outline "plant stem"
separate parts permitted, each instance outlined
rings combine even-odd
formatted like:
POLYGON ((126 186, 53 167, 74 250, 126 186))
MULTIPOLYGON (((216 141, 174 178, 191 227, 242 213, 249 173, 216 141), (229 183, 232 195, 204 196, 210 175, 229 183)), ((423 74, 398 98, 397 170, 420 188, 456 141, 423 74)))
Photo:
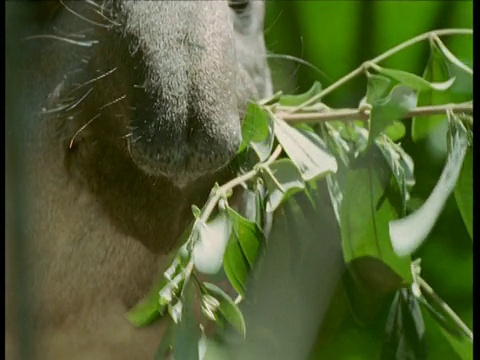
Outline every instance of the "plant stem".
POLYGON ((473 333, 468 327, 452 309, 439 297, 429 285, 426 281, 419 276, 417 276, 417 282, 421 290, 429 295, 436 304, 446 312, 455 323, 465 334, 473 343, 473 333))
MULTIPOLYGON (((367 121, 370 116, 368 109, 340 109, 338 110, 323 111, 294 114, 285 110, 275 112, 275 116, 282 119, 291 124, 310 122, 317 123, 321 122, 338 120, 342 121, 357 120, 367 121)), ((426 116, 444 114, 445 112, 450 110, 455 113, 473 113, 473 102, 466 102, 468 103, 435 105, 418 107, 407 113, 403 118, 410 118, 416 116, 426 116)))
POLYGON ((282 151, 282 147, 278 145, 271 155, 265 162, 261 163, 253 169, 242 175, 231 180, 218 188, 210 198, 207 203, 200 219, 201 221, 206 222, 215 208, 219 200, 227 193, 235 187, 252 178, 258 175, 261 168, 269 165, 275 161, 280 155, 282 151))
POLYGON ((378 63, 384 60, 402 50, 417 43, 430 38, 433 36, 458 35, 473 35, 473 29, 442 29, 440 30, 436 30, 424 33, 408 40, 388 50, 387 51, 371 60, 367 61, 354 70, 323 90, 319 93, 303 103, 291 110, 291 114, 296 112, 305 106, 310 105, 314 103, 352 79, 364 72, 365 68, 365 64, 378 63))

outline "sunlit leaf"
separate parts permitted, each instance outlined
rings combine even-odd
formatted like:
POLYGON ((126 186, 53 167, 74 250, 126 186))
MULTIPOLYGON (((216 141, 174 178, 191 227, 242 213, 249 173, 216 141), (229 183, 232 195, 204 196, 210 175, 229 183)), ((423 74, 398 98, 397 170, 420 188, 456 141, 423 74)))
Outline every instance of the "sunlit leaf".
POLYGON ((389 226, 391 241, 396 253, 402 256, 410 254, 420 246, 429 234, 442 210, 446 201, 453 190, 456 184, 468 146, 468 136, 467 131, 461 122, 456 116, 452 116, 450 120, 450 146, 447 161, 443 170, 441 176, 432 192, 423 205, 418 210, 406 217, 398 220, 391 221, 389 226))
POLYGON ((267 159, 271 151, 273 143, 273 122, 268 114, 256 103, 249 103, 247 110, 247 114, 242 125, 242 142, 237 153, 242 152, 249 144, 258 156, 260 161, 263 161, 267 159))
POLYGON ((198 230, 199 235, 197 240, 194 245, 192 256, 197 270, 205 274, 215 274, 221 269, 224 254, 231 231, 231 225, 228 217, 225 211, 221 211, 215 218, 207 223, 200 223, 198 230))
POLYGON ((324 143, 315 133, 303 131, 290 126, 282 119, 275 118, 275 135, 285 151, 301 173, 304 180, 308 181, 318 177, 326 175, 328 173, 337 171, 337 163, 335 158, 328 152, 324 143))
MULTIPOLYGON (((424 72, 423 78, 427 81, 440 82, 448 80, 450 77, 449 69, 442 53, 433 41, 430 44, 430 57, 424 72)), ((444 121, 446 121, 446 115, 432 115, 428 116, 422 116, 414 117, 412 121, 412 137, 414 141, 416 141, 428 135, 430 131, 444 121)), ((450 89, 443 91, 436 91, 433 89, 420 92, 418 99, 418 106, 447 104, 452 102, 451 92, 450 89)))
POLYGON ((246 336, 246 327, 244 318, 240 310, 228 294, 227 294, 221 289, 215 285, 208 283, 203 284, 210 295, 214 296, 219 302, 219 306, 217 310, 226 321, 238 332, 244 337, 246 336))
POLYGON ((373 144, 375 138, 384 131, 386 127, 392 125, 395 121, 400 119, 416 107, 417 101, 417 97, 414 91, 408 87, 403 85, 396 85, 386 97, 377 100, 372 103, 372 106, 370 120, 370 125, 369 144, 373 144))
POLYGON ((266 211, 272 212, 287 198, 293 194, 304 189, 304 183, 300 174, 293 162, 288 159, 280 159, 269 165, 269 170, 265 175, 265 179, 269 195, 268 195, 266 211))
POLYGON ((407 283, 411 282, 410 261, 409 257, 400 257, 394 253, 389 237, 388 228, 389 221, 398 218, 402 210, 401 198, 396 188, 392 183, 392 174, 386 162, 377 149, 373 147, 368 151, 354 164, 354 168, 345 170, 340 188, 343 198, 339 210, 342 238, 342 246, 346 263, 350 262, 355 258, 370 256, 381 260, 400 276, 407 283))
POLYGON ((282 95, 279 100, 279 104, 286 106, 298 106, 302 104, 314 96, 321 92, 322 88, 322 85, 317 81, 315 81, 311 88, 306 92, 301 94, 295 95, 282 95))
POLYGON ((414 74, 407 72, 399 70, 383 68, 376 66, 375 68, 379 73, 389 77, 419 92, 431 90, 443 91, 448 89, 452 85, 456 78, 451 78, 446 81, 442 82, 430 82, 414 74))
POLYGON ((461 215, 465 224, 467 230, 471 238, 473 239, 473 147, 468 147, 463 163, 454 191, 454 195, 461 215))
POLYGON ((425 343, 425 326, 421 310, 416 298, 408 289, 399 289, 392 303, 387 320, 385 331, 386 331, 386 338, 382 350, 382 359, 389 360, 393 359, 397 360, 410 359, 427 359, 427 353, 425 343))

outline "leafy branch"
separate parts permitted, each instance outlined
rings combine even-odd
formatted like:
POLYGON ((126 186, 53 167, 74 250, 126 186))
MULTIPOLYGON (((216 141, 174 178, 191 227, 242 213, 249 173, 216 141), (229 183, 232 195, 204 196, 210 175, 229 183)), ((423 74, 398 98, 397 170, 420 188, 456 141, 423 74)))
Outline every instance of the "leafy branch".
POLYGON ((473 342, 473 333, 468 327, 446 302, 442 300, 425 280, 421 277, 417 275, 416 281, 421 291, 431 298, 433 302, 449 316, 453 320, 457 327, 461 329, 468 338, 469 340, 473 342))
POLYGON ((201 221, 205 222, 209 219, 211 215, 218 203, 222 198, 226 198, 229 193, 236 187, 257 176, 265 168, 272 164, 280 155, 282 151, 282 148, 279 144, 271 155, 266 161, 255 166, 255 168, 233 179, 221 186, 213 190, 214 192, 205 205, 205 208, 201 216, 201 221))
MULTIPOLYGON (((302 123, 319 123, 327 121, 343 121, 358 120, 367 121, 370 117, 370 107, 363 107, 356 109, 332 109, 320 111, 314 111, 304 112, 296 114, 291 112, 295 107, 281 106, 274 108, 276 116, 291 124, 302 123)), ((448 104, 425 106, 418 107, 409 111, 399 119, 405 119, 417 116, 427 116, 444 114, 448 111, 451 111, 455 113, 464 113, 469 114, 473 113, 473 105, 472 102, 457 104, 448 104)))
POLYGON ((334 83, 316 95, 291 110, 291 113, 297 112, 306 106, 313 104, 349 81, 365 72, 366 68, 372 64, 376 64, 409 47, 424 40, 433 39, 438 39, 439 36, 456 35, 473 35, 473 29, 441 29, 424 33, 406 41, 388 50, 375 58, 364 63, 357 68, 334 83))
MULTIPOLYGON (((168 312, 176 325, 188 320, 181 315, 189 311, 192 289, 196 288, 200 296, 203 315, 223 329, 226 322, 245 338, 247 329, 237 301, 233 301, 229 294, 215 285, 206 282, 196 274, 215 275, 222 269, 239 300, 245 298, 249 279, 271 232, 265 219, 276 215, 275 210, 288 200, 295 201, 295 194, 303 193, 316 208, 316 185, 324 180, 340 231, 344 260, 346 264, 372 257, 382 265, 382 272, 400 280, 386 286, 391 290, 397 290, 397 296, 392 304, 390 334, 394 346, 405 346, 403 325, 391 326, 396 321, 408 323, 412 317, 417 325, 423 324, 420 308, 411 304, 420 299, 428 310, 432 306, 422 297, 412 298, 412 290, 419 287, 436 306, 453 321, 455 330, 460 329, 463 336, 473 342, 473 334, 447 304, 440 299, 420 276, 412 272, 410 255, 426 240, 446 201, 458 183, 471 176, 471 169, 463 163, 473 141, 473 101, 458 103, 450 96, 455 78, 450 76, 447 66, 452 66, 472 77, 474 71, 459 60, 444 46, 439 37, 449 35, 472 35, 469 29, 447 29, 428 32, 404 42, 367 62, 325 89, 317 82, 305 94, 285 95, 279 92, 271 97, 249 105, 242 126, 242 143, 236 155, 243 166, 236 177, 221 186, 216 184, 202 209, 192 206, 195 221, 183 237, 184 241, 158 287, 153 290, 147 302, 133 309, 128 316, 132 324, 143 325, 168 312), (415 183, 413 160, 397 141, 406 136, 401 119, 413 118, 412 137, 414 141, 429 134, 439 119, 448 122, 448 158, 437 185, 423 205, 415 212, 408 214, 407 209, 411 190, 415 183), (431 46, 431 56, 423 77, 399 70, 380 67, 378 63, 412 45, 428 39, 431 46), (361 73, 367 77, 366 93, 358 108, 332 109, 319 100, 361 73), (240 199, 245 203, 229 205, 233 189, 239 186, 247 197, 240 199), (304 123, 320 123, 315 130, 304 123)), ((458 202, 466 227, 471 228, 471 210, 467 195, 458 202)), ((203 324, 195 323, 197 343, 189 345, 198 353, 198 342, 202 341, 203 324)), ((166 338, 164 342, 176 343, 176 339, 166 338)))

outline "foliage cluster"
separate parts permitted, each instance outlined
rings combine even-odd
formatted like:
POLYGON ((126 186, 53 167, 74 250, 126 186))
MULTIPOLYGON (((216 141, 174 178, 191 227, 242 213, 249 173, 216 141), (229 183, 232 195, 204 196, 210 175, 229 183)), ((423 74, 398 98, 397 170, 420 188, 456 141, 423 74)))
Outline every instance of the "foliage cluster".
POLYGON ((237 153, 238 176, 225 184, 214 186, 207 202, 202 208, 192 207, 195 220, 185 233, 180 247, 158 285, 147 298, 128 314, 129 321, 138 326, 147 325, 161 316, 169 316, 169 330, 158 352, 159 359, 171 352, 176 359, 216 358, 211 349, 221 352, 207 336, 208 322, 217 324, 216 343, 231 343, 247 336, 249 330, 242 313, 242 302, 249 297, 249 286, 252 274, 274 238, 275 218, 283 207, 295 208, 287 215, 303 227, 313 226, 305 213, 319 211, 325 202, 319 187, 326 186, 329 206, 333 209, 340 235, 343 260, 348 270, 342 280, 351 313, 359 323, 367 323, 379 317, 378 303, 366 305, 359 294, 367 292, 388 299, 389 307, 383 325, 381 357, 387 359, 426 358, 425 333, 439 333, 445 340, 451 358, 472 359, 473 333, 428 284, 421 273, 421 263, 415 252, 426 241, 452 192, 466 228, 473 240, 472 169, 473 121, 471 100, 459 102, 454 85, 457 80, 473 77, 473 70, 454 55, 440 38, 447 35, 470 36, 471 30, 447 29, 422 34, 376 57, 325 89, 317 82, 306 93, 298 95, 275 94, 272 98, 250 104, 242 126, 243 141, 237 153), (410 194, 415 182, 414 162, 401 143, 407 132, 405 121, 411 121, 409 128, 413 141, 420 141, 444 123, 447 127, 448 156, 436 185, 424 204, 413 204, 410 194), (380 66, 381 62, 412 45, 425 40, 430 43, 430 57, 422 77, 409 72, 380 66), (326 95, 362 74, 368 80, 365 92, 356 109, 332 109, 322 101, 326 95), (224 276, 230 286, 220 287, 212 283, 224 276), (201 303, 201 314, 194 308, 201 303))

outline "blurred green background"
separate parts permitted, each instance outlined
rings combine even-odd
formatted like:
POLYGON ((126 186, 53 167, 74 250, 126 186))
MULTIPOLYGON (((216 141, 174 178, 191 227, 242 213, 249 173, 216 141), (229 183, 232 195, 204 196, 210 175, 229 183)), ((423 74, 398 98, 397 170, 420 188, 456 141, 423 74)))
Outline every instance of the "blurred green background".
MULTIPOLYGON (((266 44, 270 52, 270 62, 276 90, 281 90, 285 93, 299 93, 307 90, 315 80, 320 81, 325 88, 363 63, 408 39, 428 31, 443 28, 473 28, 473 1, 286 1, 268 1, 265 29, 266 44), (283 54, 301 59, 313 65, 317 70, 282 56, 283 54)), ((467 232, 452 195, 428 240, 414 256, 422 258, 422 275, 435 291, 456 311, 471 329, 473 316, 473 244, 467 232)), ((412 195, 412 207, 422 204, 435 186, 444 164, 446 155, 445 126, 440 128, 423 141, 414 144, 408 134, 401 142, 405 149, 414 158, 416 182, 412 195)), ((375 334, 379 329, 365 329, 343 324, 347 336, 334 340, 320 351, 314 353, 313 358, 328 359, 361 359, 376 358, 380 353, 381 344, 375 334)), ((385 61, 382 65, 422 75, 429 55, 428 40, 407 49, 385 61)), ((365 94, 366 82, 364 77, 358 77, 326 97, 323 102, 332 107, 356 107, 360 99, 365 94)), ((473 41, 471 36, 449 36, 441 38, 449 49, 462 61, 471 67, 473 62, 473 41)), ((429 359, 445 358, 441 338, 430 332, 429 359)), ((464 96, 471 99, 473 85, 467 82, 464 96)), ((405 124, 409 129, 410 123, 406 120, 405 124)))

